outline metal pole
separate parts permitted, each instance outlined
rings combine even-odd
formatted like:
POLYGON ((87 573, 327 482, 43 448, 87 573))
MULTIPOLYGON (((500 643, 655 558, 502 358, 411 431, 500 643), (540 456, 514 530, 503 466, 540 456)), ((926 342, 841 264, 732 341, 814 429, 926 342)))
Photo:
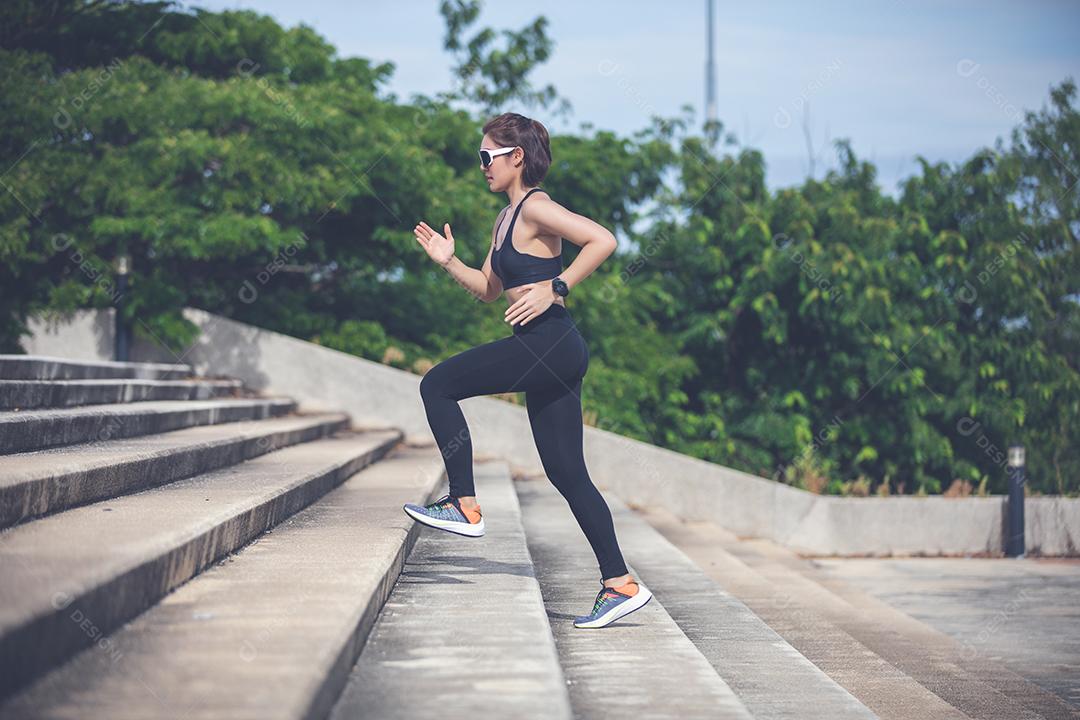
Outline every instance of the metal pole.
POLYGON ((1007 519, 1007 530, 1005 552, 1007 557, 1023 557, 1025 553, 1024 522, 1024 493, 1025 451, 1023 445, 1014 445, 1009 447, 1008 453, 1009 465, 1009 477, 1007 519))
POLYGON ((706 0, 707 20, 707 46, 706 79, 705 118, 706 122, 717 120, 717 111, 715 94, 716 80, 715 74, 714 39, 714 0, 706 0))

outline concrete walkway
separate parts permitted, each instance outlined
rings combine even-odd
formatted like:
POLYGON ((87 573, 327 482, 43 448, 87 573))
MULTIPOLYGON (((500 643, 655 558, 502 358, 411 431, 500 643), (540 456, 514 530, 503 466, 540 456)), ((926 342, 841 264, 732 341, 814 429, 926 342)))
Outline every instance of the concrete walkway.
POLYGON ((849 583, 924 623, 956 639, 966 657, 982 657, 999 663, 1061 697, 1080 712, 1080 559, 1039 558, 923 558, 841 559, 821 558, 812 561, 830 577, 849 583))

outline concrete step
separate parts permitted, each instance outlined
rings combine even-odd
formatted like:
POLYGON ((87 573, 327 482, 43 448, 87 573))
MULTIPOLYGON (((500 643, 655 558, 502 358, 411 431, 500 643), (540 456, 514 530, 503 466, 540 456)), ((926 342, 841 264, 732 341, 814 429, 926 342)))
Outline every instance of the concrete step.
POLYGON ((740 600, 797 650, 884 720, 903 720, 914 717, 930 720, 964 720, 969 717, 865 646, 832 621, 823 607, 835 604, 837 612, 848 615, 857 614, 859 610, 811 583, 800 582, 795 578, 761 574, 723 548, 740 543, 734 535, 712 523, 686 522, 666 511, 648 507, 639 511, 639 515, 700 567, 724 590, 740 600))
POLYGON ((187 427, 258 419, 283 415, 296 410, 297 404, 292 398, 241 398, 194 401, 149 401, 139 403, 96 405, 67 408, 0 412, 0 455, 89 442, 100 442, 115 438, 126 438, 165 432, 187 427))
POLYGON ((350 418, 342 412, 235 422, 186 428, 169 432, 0 456, 0 529, 28 519, 163 484, 241 462, 284 447, 317 439, 348 428, 350 418))
MULTIPOLYGON (((588 614, 602 582, 596 558, 566 502, 546 478, 513 483, 521 503, 525 532, 570 693, 575 718, 608 718, 613 716, 716 719, 752 717, 747 707, 673 619, 652 582, 653 575, 639 564, 635 553, 624 552, 629 571, 656 594, 644 607, 602 629, 574 628, 573 617, 588 614)), ((620 541, 629 531, 624 522, 615 523, 620 541)), ((478 495, 483 509, 489 501, 485 491, 478 495)))
POLYGON ((39 355, 26 355, 0 354, 0 378, 31 380, 51 380, 105 378, 181 379, 192 375, 192 368, 186 364, 171 364, 136 362, 90 361, 39 355))
POLYGON ((445 477, 441 455, 435 446, 413 447, 399 445, 383 458, 354 475, 314 503, 286 519, 245 548, 181 586, 115 632, 28 687, 0 707, 0 718, 188 718, 272 719, 325 717, 344 685, 351 668, 421 529, 401 509, 402 503, 429 501, 445 477))
POLYGON ((475 481, 485 519, 486 534, 479 538, 466 537, 415 523, 420 535, 366 642, 345 689, 329 717, 333 720, 362 717, 390 720, 435 717, 483 719, 556 719, 574 717, 554 640, 522 526, 520 510, 506 461, 476 464, 475 481))
POLYGON ((0 380, 0 409, 31 409, 51 407, 70 407, 83 405, 132 402, 158 400, 200 400, 233 395, 243 390, 242 381, 234 379, 216 380, 199 379, 195 380, 94 379, 70 380, 6 380, 0 380))
POLYGON ((0 697, 5 697, 35 676, 94 643, 217 560, 234 551, 335 488, 356 471, 378 460, 403 437, 399 430, 352 433, 286 448, 239 464, 136 493, 72 509, 0 531, 0 668, 0 697))
MULTIPOLYGON (((610 492, 603 493, 611 510, 623 555, 632 573, 654 592, 654 600, 630 617, 645 614, 656 600, 755 718, 805 718, 809 716, 828 718, 876 718, 874 713, 787 642, 741 601, 724 590, 695 563, 610 492)), ((549 492, 541 480, 518 483, 519 494, 523 499, 528 530, 530 501, 526 500, 530 492, 549 492)), ((646 664, 655 670, 664 660, 647 656, 646 664)), ((587 569, 596 581, 596 564, 594 556, 587 569)), ((587 542, 579 532, 579 543, 587 542)))
POLYGON ((829 577, 814 562, 772 542, 760 540, 735 541, 720 528, 702 523, 696 530, 707 535, 707 541, 735 557, 786 593, 797 594, 815 604, 822 616, 867 648, 968 717, 993 719, 1005 717, 1021 719, 1080 717, 1080 712, 1057 695, 1026 679, 987 657, 969 651, 969 647, 845 582, 829 577))

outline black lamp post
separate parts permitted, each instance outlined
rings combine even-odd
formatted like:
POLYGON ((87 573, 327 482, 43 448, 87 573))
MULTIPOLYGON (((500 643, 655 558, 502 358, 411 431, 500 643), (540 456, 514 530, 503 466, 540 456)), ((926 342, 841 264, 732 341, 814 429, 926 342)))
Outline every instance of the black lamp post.
POLYGON ((1007 557, 1023 557, 1025 552, 1024 523, 1024 479, 1025 451, 1023 445, 1011 445, 1008 451, 1009 477, 1007 517, 1007 531, 1005 547, 1005 553, 1007 557))
POLYGON ((114 328, 114 356, 117 361, 129 361, 130 333, 123 316, 123 310, 126 304, 126 293, 128 288, 129 268, 129 258, 125 253, 116 258, 115 267, 117 282, 117 295, 115 303, 114 328))

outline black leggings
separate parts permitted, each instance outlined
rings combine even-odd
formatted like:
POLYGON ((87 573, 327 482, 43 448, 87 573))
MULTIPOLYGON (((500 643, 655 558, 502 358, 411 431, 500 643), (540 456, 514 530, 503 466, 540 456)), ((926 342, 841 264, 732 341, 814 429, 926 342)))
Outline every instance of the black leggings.
POLYGON ((628 574, 616 537, 611 512, 586 470, 583 452, 583 426, 580 393, 589 360, 588 348, 565 306, 555 304, 523 325, 516 323, 510 336, 465 350, 436 364, 421 378, 420 389, 430 427, 442 454, 449 479, 450 494, 455 497, 475 496, 471 436, 458 401, 474 396, 524 391, 533 437, 547 477, 566 500, 597 557, 602 580, 628 574))

